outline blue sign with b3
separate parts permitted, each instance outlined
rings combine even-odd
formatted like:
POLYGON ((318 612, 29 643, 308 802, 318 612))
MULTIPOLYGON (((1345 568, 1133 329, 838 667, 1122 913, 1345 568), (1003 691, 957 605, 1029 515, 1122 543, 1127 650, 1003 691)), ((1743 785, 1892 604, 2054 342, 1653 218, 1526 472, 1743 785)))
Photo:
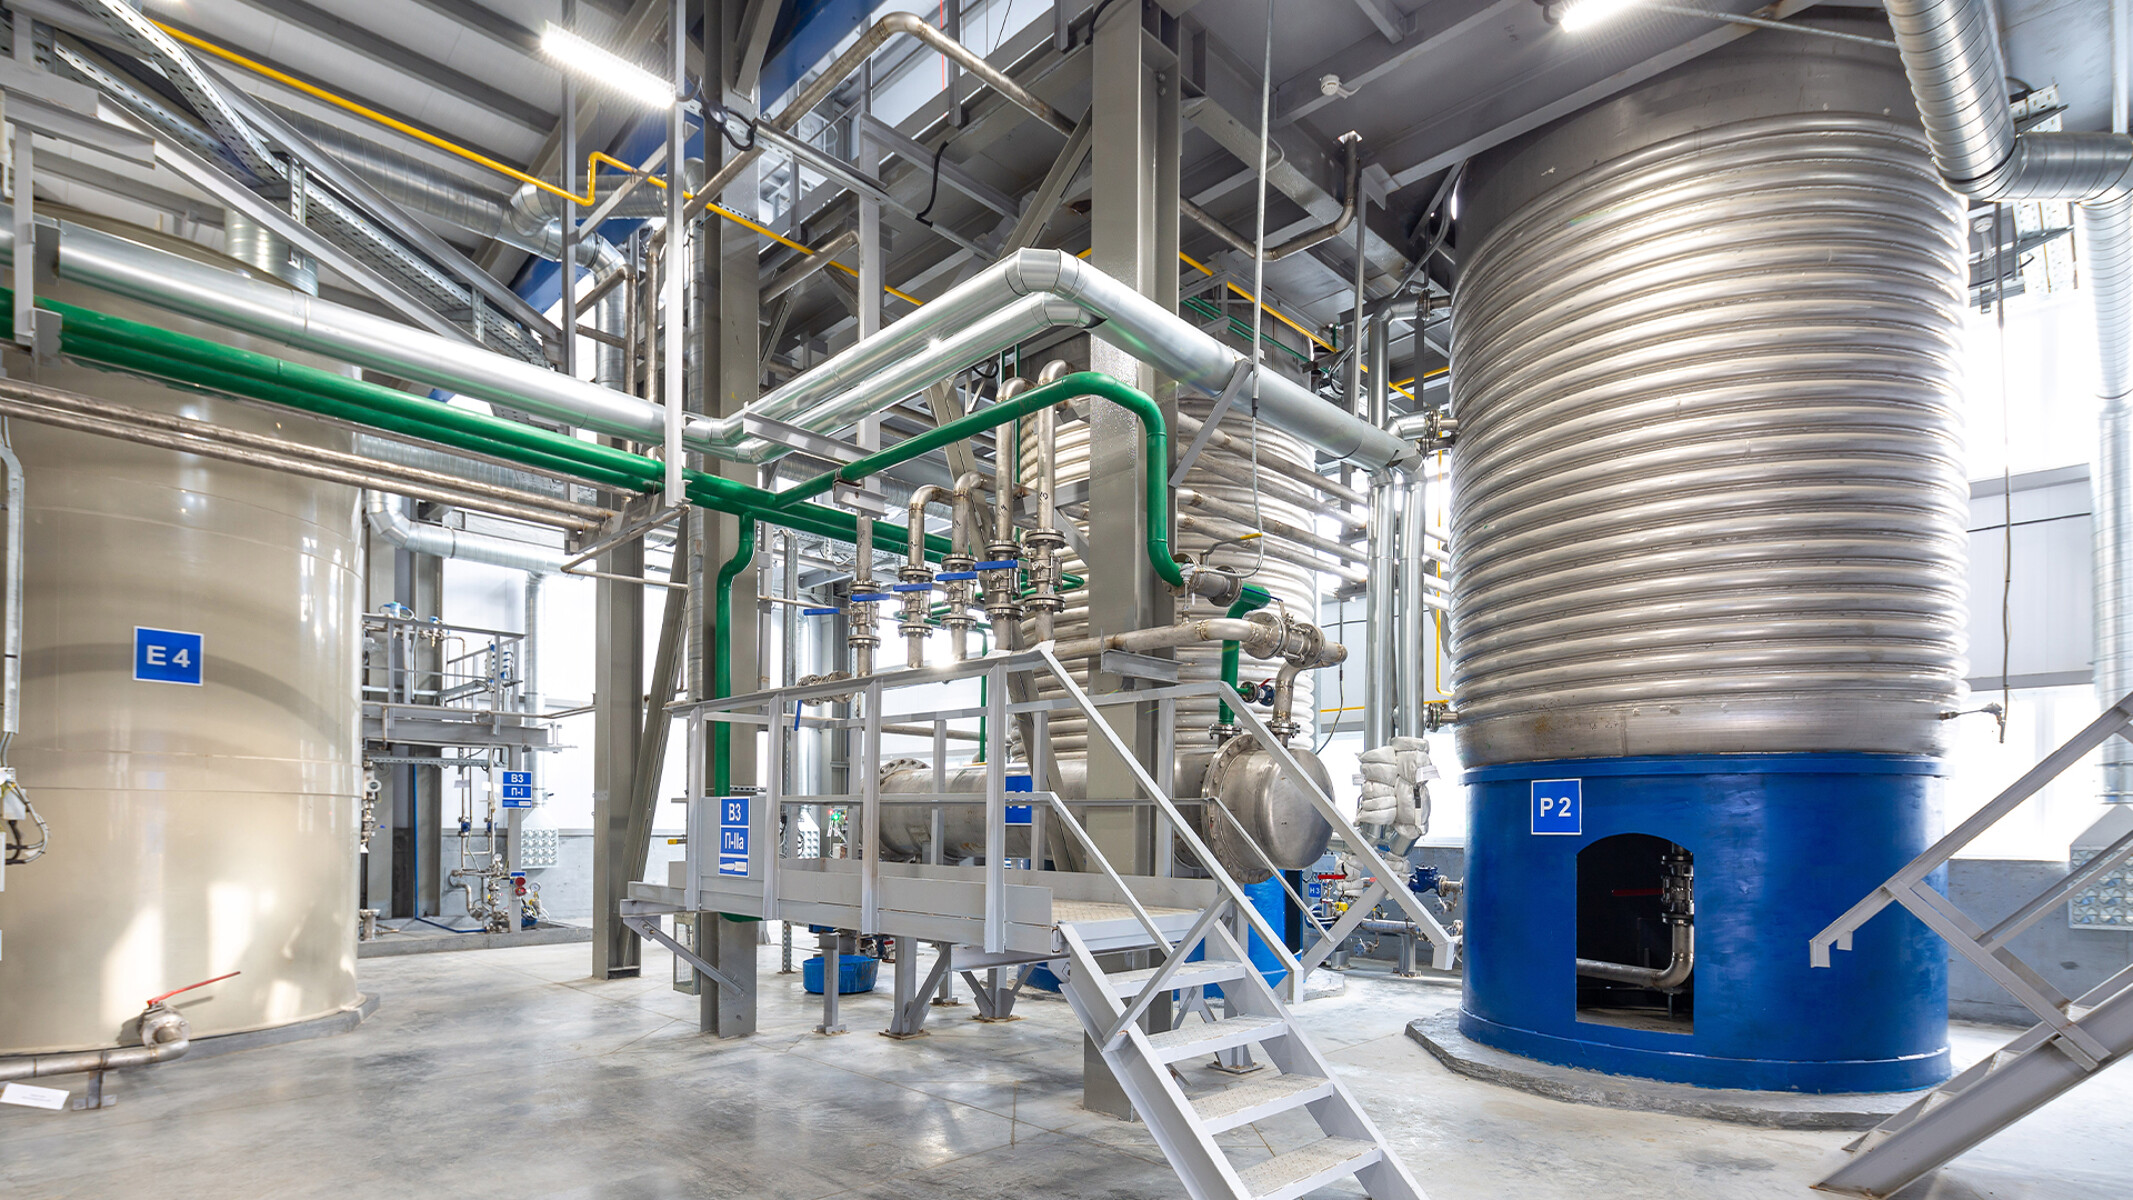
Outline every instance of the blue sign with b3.
POLYGON ((725 797, 718 802, 720 819, 718 851, 718 874, 724 876, 746 876, 748 872, 749 844, 749 817, 750 803, 748 797, 725 797))
POLYGON ((1563 835, 1578 836, 1582 834, 1582 807, 1581 780, 1535 780, 1531 786, 1531 832, 1536 835, 1563 835))
POLYGON ((502 773, 501 789, 502 805, 506 808, 531 808, 534 802, 531 771, 506 771, 502 773))

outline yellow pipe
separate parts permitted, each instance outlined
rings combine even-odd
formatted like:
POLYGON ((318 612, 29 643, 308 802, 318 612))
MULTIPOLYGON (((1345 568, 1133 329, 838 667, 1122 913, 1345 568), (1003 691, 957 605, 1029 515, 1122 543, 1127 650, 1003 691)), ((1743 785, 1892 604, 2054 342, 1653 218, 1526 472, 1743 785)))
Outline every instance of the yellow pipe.
MULTIPOLYGON (((597 205, 597 164, 606 164, 632 175, 645 175, 646 181, 664 190, 668 181, 597 150, 587 157, 587 190, 581 196, 492 158, 168 24, 153 21, 159 29, 180 42, 419 141, 585 208, 597 205)), ((812 257, 820 253, 714 202, 706 209, 787 247, 812 257)), ((1281 312, 1257 300, 1233 281, 1226 282, 1227 289, 1331 353, 1337 348, 1281 312)), ((893 287, 884 286, 884 291, 916 307, 924 302, 893 287)), ((1207 276, 1214 271, 1181 251, 1178 258, 1207 276)), ((856 279, 859 271, 835 260, 829 265, 856 279)), ((1410 400, 1415 399, 1402 383, 1392 385, 1410 400)), ((1091 251, 1085 249, 1078 257, 1087 257, 1091 251)))
MULTIPOLYGON (((182 43, 451 154, 558 197, 580 207, 594 207, 597 202, 597 164, 606 163, 632 175, 645 174, 636 167, 597 150, 587 156, 587 190, 582 197, 514 167, 238 53, 168 24, 154 21, 158 28, 182 43)), ((706 209, 763 236, 811 257, 816 251, 718 204, 709 204, 706 209)), ((890 286, 883 290, 915 306, 923 302, 890 286)), ((834 260, 830 265, 857 279, 859 271, 834 260)), ((666 179, 646 174, 646 181, 664 190, 668 185, 666 179)))

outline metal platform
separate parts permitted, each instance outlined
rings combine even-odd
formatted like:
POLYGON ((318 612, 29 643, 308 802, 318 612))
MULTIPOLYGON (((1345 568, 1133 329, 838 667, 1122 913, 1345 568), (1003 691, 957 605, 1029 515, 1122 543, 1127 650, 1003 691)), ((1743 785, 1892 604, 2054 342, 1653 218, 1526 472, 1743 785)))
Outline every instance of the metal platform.
MULTIPOLYGON (((985 871, 978 867, 881 862, 876 920, 862 927, 862 864, 852 859, 787 860, 778 874, 776 901, 766 905, 762 885, 742 878, 700 878, 691 898, 688 861, 671 862, 667 886, 632 882, 628 893, 635 913, 708 911, 844 929, 866 928, 871 933, 950 945, 985 945, 985 871)), ((1056 927, 1072 921, 1097 952, 1147 947, 1149 937, 1130 907, 1117 899, 1109 881, 1101 874, 1052 871, 1008 870, 1006 939, 998 953, 1052 956, 1066 953, 1056 927)), ((1219 892, 1215 881, 1127 876, 1136 899, 1171 940, 1183 936, 1219 892)))

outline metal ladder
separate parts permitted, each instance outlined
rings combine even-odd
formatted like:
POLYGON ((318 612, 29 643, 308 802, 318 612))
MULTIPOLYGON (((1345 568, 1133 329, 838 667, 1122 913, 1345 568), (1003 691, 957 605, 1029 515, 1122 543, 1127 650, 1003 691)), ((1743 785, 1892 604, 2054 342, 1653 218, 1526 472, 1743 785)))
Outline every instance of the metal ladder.
POLYGON ((2064 996, 2007 947, 2016 936, 2133 854, 2133 832, 2119 839, 1988 930, 1969 917, 1932 886, 1928 878, 1960 850, 2097 746, 2133 730, 2133 694, 2128 695, 1810 941, 1811 965, 1829 967, 1831 948, 1850 950, 1852 933, 1892 903, 1909 910, 2039 1017, 2041 1022, 1984 1060, 1950 1079, 1849 1145, 1851 1160, 1815 1186, 1822 1190, 1861 1197, 1887 1197, 2126 1056, 2133 1047, 2133 966, 2075 999, 2064 996))
POLYGON ((1244 952, 1226 920, 1232 902, 1225 896, 1206 909, 1158 967, 1106 972, 1074 923, 1062 923, 1057 930, 1067 954, 1061 983, 1064 995, 1193 1200, 1288 1200, 1352 1175, 1375 1200, 1424 1200, 1424 1193, 1244 952), (1242 1169, 1231 1163, 1216 1134, 1296 1109, 1305 1110, 1325 1135, 1301 1147, 1242 1169), (1171 1064, 1245 1047, 1257 1046, 1280 1073, 1250 1078, 1224 1089, 1189 1096, 1171 1064), (1184 1001, 1176 1028, 1150 1033, 1141 1020, 1159 995, 1182 992, 1184 1001), (1208 984, 1222 985, 1222 1000, 1210 1002, 1203 991, 1208 984), (1197 946, 1205 957, 1186 961, 1197 946))

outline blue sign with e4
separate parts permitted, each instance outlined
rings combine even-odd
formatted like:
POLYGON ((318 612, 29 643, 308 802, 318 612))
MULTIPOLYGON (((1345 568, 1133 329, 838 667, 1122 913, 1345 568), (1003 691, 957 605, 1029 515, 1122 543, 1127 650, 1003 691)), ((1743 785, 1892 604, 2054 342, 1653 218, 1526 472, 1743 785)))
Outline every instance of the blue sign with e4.
POLYGON ((1532 833, 1536 835, 1566 835, 1577 836, 1582 834, 1582 808, 1581 779, 1534 781, 1531 786, 1531 810, 1532 833))
POLYGON ((203 635, 194 633, 135 627, 134 676, 135 681, 162 682, 198 686, 202 685, 203 635))
POLYGON ((718 874, 724 876, 746 876, 748 872, 749 842, 749 800, 745 797, 726 797, 719 800, 720 812, 718 874))

